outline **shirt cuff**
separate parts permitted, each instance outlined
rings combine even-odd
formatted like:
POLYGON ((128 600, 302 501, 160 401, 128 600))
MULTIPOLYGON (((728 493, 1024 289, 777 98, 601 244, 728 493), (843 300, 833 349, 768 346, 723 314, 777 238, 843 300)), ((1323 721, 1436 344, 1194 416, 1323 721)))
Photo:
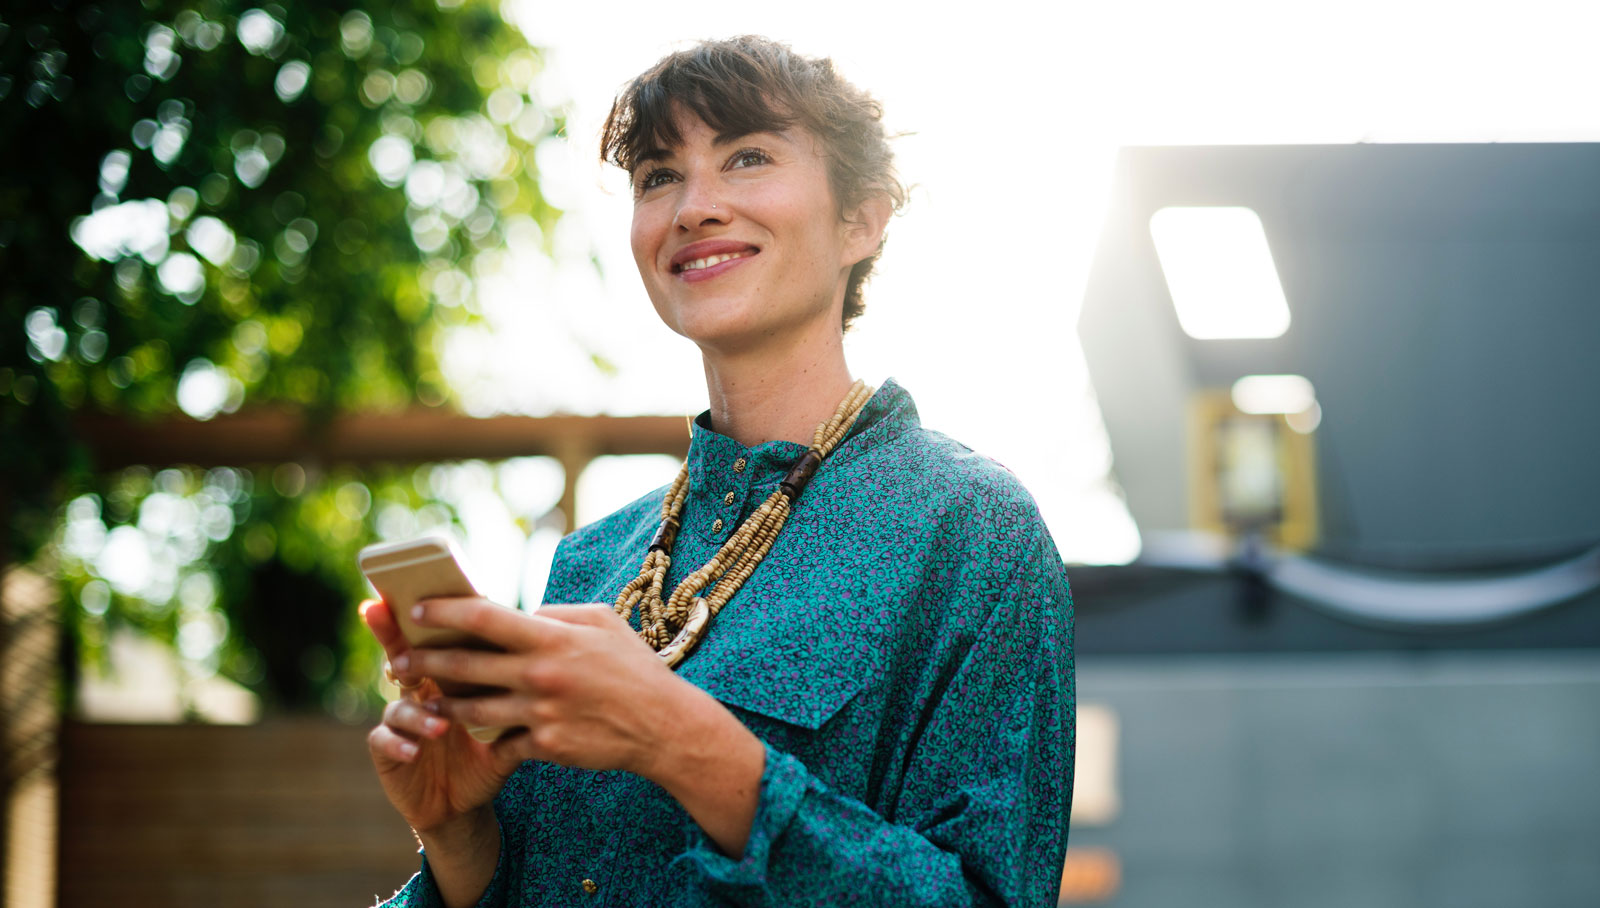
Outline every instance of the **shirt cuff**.
POLYGON ((812 781, 810 773, 799 760, 764 743, 765 764, 760 781, 759 801, 742 859, 735 860, 726 855, 692 818, 687 824, 687 851, 677 860, 686 860, 698 868, 712 883, 737 888, 766 886, 772 846, 793 820, 812 781))
POLYGON ((374 908, 444 908, 442 899, 433 880, 424 853, 421 870, 410 878, 404 886, 387 899, 378 904, 374 908))
MULTIPOLYGON (((393 901, 385 903, 385 908, 411 908, 444 908, 444 902, 433 876, 425 850, 421 850, 422 868, 395 897, 393 901)), ((503 820, 497 824, 500 829, 500 843, 495 871, 482 896, 476 904, 477 908, 493 908, 503 903, 503 877, 506 873, 507 857, 507 846, 503 820)))

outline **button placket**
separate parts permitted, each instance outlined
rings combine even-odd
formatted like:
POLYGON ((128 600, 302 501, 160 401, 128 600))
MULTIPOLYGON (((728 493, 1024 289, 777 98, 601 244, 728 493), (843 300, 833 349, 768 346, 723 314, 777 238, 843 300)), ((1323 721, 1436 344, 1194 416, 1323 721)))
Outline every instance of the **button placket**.
MULTIPOLYGON (((731 463, 732 471, 736 474, 741 474, 742 478, 733 480, 733 487, 720 498, 724 507, 733 508, 741 496, 741 490, 750 482, 747 470, 750 461, 745 456, 739 456, 731 463)), ((737 513, 729 513, 722 517, 718 517, 710 524, 711 534, 719 536, 728 525, 735 521, 737 513)))

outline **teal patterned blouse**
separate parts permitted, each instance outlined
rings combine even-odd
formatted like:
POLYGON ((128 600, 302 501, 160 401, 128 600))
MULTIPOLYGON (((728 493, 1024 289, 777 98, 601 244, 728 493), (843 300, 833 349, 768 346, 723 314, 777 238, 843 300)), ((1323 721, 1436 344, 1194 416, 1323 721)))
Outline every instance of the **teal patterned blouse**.
MULTIPOLYGON (((921 424, 910 396, 890 379, 871 399, 848 437, 822 464, 764 562, 712 623, 708 635, 678 671, 731 709, 767 746, 758 807, 742 861, 725 856, 679 805, 652 781, 622 771, 596 772, 531 761, 513 773, 494 803, 503 835, 499 863, 481 906, 1055 905, 1066 846, 1074 763, 1073 609, 1063 564, 1030 496, 1007 469, 921 424)), ((740 522, 773 491, 804 447, 780 440, 749 449, 712 430, 704 413, 692 426, 691 484, 667 588, 707 561, 740 522)), ((545 601, 609 603, 636 573, 659 521, 664 488, 565 538, 557 553, 545 601)), ((424 857, 422 870, 388 905, 441 905, 424 857)))

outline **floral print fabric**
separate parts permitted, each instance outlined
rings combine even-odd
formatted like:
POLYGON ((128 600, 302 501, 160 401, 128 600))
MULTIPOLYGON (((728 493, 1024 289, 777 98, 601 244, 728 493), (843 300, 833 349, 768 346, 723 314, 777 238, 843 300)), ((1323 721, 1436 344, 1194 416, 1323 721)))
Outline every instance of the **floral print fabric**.
MULTIPOLYGON (((1005 468, 920 425, 912 398, 891 379, 872 397, 852 431, 816 474, 763 564, 711 624, 709 635, 679 668, 682 676, 715 696, 764 741, 767 749, 759 805, 742 861, 731 860, 655 783, 624 772, 595 772, 530 761, 512 775, 494 804, 503 834, 500 861, 481 906, 1055 905, 1066 842, 1074 763, 1075 700, 1072 603, 1062 562, 1031 497, 1005 468)), ((704 413, 691 429, 691 485, 667 589, 701 565, 778 484, 804 447, 783 441, 747 448, 713 431, 704 413)), ((638 570, 658 521, 664 488, 566 538, 558 550, 545 601, 609 603, 638 570)), ((424 856, 423 870, 387 904, 398 907, 440 905, 424 856)))

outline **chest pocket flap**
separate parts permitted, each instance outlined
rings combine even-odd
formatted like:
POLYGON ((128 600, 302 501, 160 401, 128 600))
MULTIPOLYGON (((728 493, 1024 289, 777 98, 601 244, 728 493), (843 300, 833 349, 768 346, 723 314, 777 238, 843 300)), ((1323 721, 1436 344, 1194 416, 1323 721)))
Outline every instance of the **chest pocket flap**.
POLYGON ((684 664, 682 675, 724 704, 807 729, 817 730, 882 673, 877 649, 869 639, 851 636, 836 627, 831 633, 815 634, 786 621, 718 627, 714 621, 712 630, 697 652, 684 664))

